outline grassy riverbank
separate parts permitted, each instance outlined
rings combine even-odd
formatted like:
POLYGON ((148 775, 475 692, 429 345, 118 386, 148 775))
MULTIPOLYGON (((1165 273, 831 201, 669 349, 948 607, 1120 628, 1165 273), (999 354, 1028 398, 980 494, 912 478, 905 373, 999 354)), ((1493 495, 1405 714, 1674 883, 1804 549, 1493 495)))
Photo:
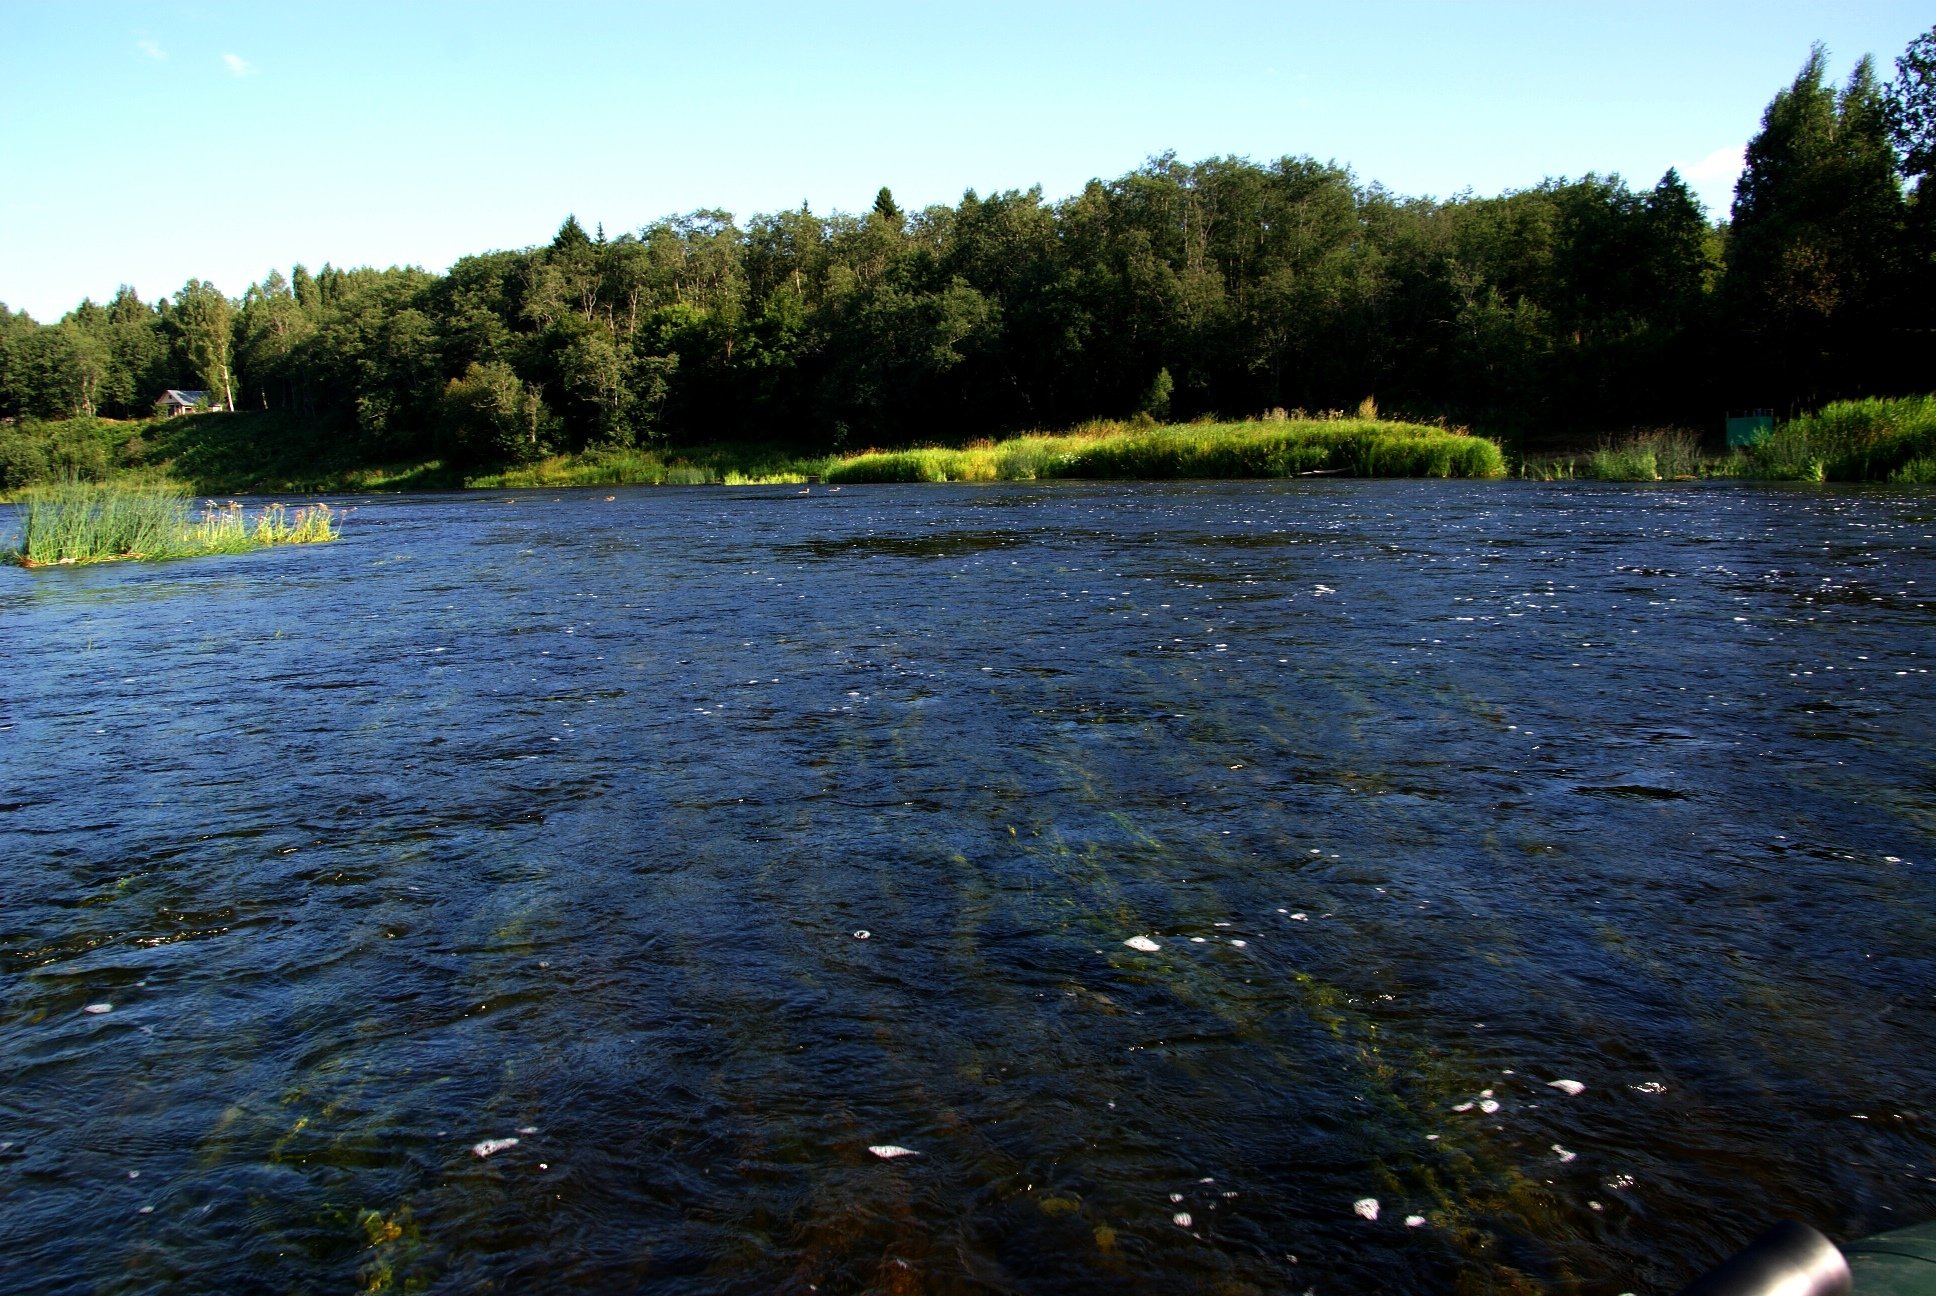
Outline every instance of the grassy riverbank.
POLYGON ((824 477, 831 482, 981 481, 1067 479, 1133 479, 1137 480, 1279 478, 1306 475, 1488 477, 1505 476, 1506 462, 1496 442, 1462 432, 1366 417, 1351 419, 1286 419, 1144 427, 1107 422, 1062 435, 1028 435, 956 449, 934 448, 868 453, 844 458, 828 466, 824 477))
POLYGON ((1914 484, 1936 484, 1936 396, 1836 402, 1815 413, 1780 425, 1766 441, 1745 451, 1747 475, 1776 480, 1835 481, 1886 481, 1914 484))
POLYGON ((20 495, 27 488, 63 480, 168 481, 200 496, 461 488, 463 477, 432 458, 398 463, 374 462, 351 437, 318 420, 271 412, 242 412, 124 420, 82 417, 50 422, 27 420, 0 427, 0 497, 20 495))
POLYGON ((252 511, 235 502, 220 504, 210 501, 193 515, 181 489, 167 482, 67 482, 29 488, 21 497, 21 531, 18 548, 5 554, 6 560, 28 567, 133 559, 162 559, 222 553, 240 553, 275 545, 325 542, 336 538, 336 516, 326 503, 290 509, 276 502, 252 511))
POLYGON ((1670 428, 1640 431, 1583 452, 1529 456, 1517 466, 1516 475, 1534 480, 1679 481, 1710 477, 1786 481, 1884 481, 1902 484, 1936 484, 1936 395, 1887 399, 1877 398, 1833 403, 1816 412, 1782 423, 1760 444, 1713 452, 1691 430, 1670 428))
POLYGON ((673 450, 606 448, 575 455, 560 455, 493 473, 474 474, 464 479, 466 487, 494 489, 615 485, 708 485, 795 484, 822 479, 838 460, 836 456, 802 456, 772 447, 741 445, 712 445, 673 450))
POLYGON ((1656 481, 1720 477, 1767 480, 1936 482, 1936 396, 1840 402, 1780 425, 1761 445, 1722 452, 1685 427, 1640 430, 1578 450, 1529 455, 1510 463, 1494 440, 1440 427, 1366 417, 1279 418, 1167 425, 1098 422, 1065 433, 1033 433, 957 446, 873 449, 846 455, 807 455, 783 446, 737 443, 655 448, 601 447, 496 469, 461 469, 434 458, 383 465, 360 458, 352 441, 315 422, 278 414, 216 414, 126 422, 92 419, 0 427, 0 493, 55 478, 167 480, 205 496, 229 494, 596 486, 1091 479, 1274 478, 1302 475, 1486 477, 1511 476, 1536 480, 1656 481))

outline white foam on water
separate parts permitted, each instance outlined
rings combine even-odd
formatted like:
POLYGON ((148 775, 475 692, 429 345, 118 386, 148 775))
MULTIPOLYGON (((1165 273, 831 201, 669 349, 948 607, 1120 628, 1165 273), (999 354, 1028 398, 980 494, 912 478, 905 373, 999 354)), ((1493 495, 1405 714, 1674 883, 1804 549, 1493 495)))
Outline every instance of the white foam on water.
POLYGON ((1367 1221, 1374 1221, 1378 1218, 1380 1207, 1377 1199, 1368 1197, 1356 1200, 1353 1204, 1353 1212, 1367 1221))
POLYGON ((90 1014, 105 1014, 112 1011, 113 1005, 105 1002, 84 1005, 83 1012, 90 1014))
POLYGON ((866 940, 871 938, 871 931, 864 929, 859 929, 853 932, 853 937, 858 940, 866 940))
POLYGON ((1418 1215, 1408 1215, 1405 1220, 1406 1226, 1410 1228, 1420 1228, 1425 1226, 1426 1222, 1425 1217, 1418 1215))
POLYGON ((487 1139, 472 1146, 470 1150, 474 1155, 480 1158, 487 1158, 499 1152, 517 1145, 520 1141, 516 1136, 497 1139, 487 1139))
POLYGON ((1173 1223, 1179 1227, 1184 1228, 1191 1228, 1193 1221, 1192 1216, 1187 1212, 1177 1212, 1172 1217, 1173 1223))
POLYGON ((1563 1163, 1569 1163, 1577 1159, 1578 1154, 1568 1150, 1556 1143, 1550 1147, 1563 1163))
POLYGON ((869 1145, 868 1150, 877 1157, 883 1159, 894 1159, 902 1157, 921 1155, 918 1151, 899 1145, 889 1144, 885 1145, 869 1145))
POLYGON ((1122 944, 1142 952, 1155 952, 1161 948, 1160 943, 1146 936, 1138 935, 1127 939, 1122 944))
POLYGON ((1548 1082, 1548 1086, 1557 1089, 1570 1096, 1576 1096, 1584 1091, 1586 1086, 1577 1080, 1565 1079, 1560 1079, 1548 1082))

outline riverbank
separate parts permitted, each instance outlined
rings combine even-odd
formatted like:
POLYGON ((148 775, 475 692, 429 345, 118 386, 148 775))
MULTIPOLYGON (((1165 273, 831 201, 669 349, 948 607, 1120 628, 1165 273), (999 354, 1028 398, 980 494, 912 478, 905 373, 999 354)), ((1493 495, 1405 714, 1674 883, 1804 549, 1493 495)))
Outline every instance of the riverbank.
POLYGON ((1284 419, 1142 427, 1112 422, 1061 435, 1028 435, 956 449, 930 448, 860 454, 833 463, 824 476, 831 482, 990 481, 1065 479, 1244 479, 1331 475, 1370 477, 1504 477, 1507 462, 1497 442, 1459 430, 1375 419, 1284 419))
POLYGON ((1782 481, 1884 481, 1900 484, 1936 484, 1936 395, 1842 401, 1777 426, 1767 438, 1754 445, 1715 452, 1706 448, 1697 432, 1681 428, 1639 430, 1584 451, 1526 456, 1515 467, 1514 476, 1536 480, 1594 480, 1617 481, 1686 480, 1714 477, 1782 481))
POLYGON ((252 493, 350 493, 426 489, 498 489, 617 485, 798 484, 813 481, 979 481, 1069 478, 1264 478, 1306 475, 1485 477, 1506 475, 1507 463, 1496 442, 1460 430, 1374 418, 1287 418, 1166 425, 1098 422, 1064 433, 1035 433, 959 446, 926 446, 814 455, 772 444, 723 443, 680 447, 597 447, 519 465, 463 469, 436 458, 379 464, 358 461, 353 442, 307 420, 271 413, 241 413, 123 422, 85 418, 0 429, 0 485, 15 493, 33 483, 65 479, 166 479, 204 496, 252 493))
POLYGON ((873 448, 847 454, 811 454, 773 443, 723 443, 653 448, 604 446, 501 467, 460 467, 435 457, 375 464, 359 454, 356 440, 316 421, 275 413, 212 414, 122 422, 81 419, 0 427, 0 499, 34 483, 66 479, 170 481, 203 496, 636 485, 711 485, 1080 479, 1126 480, 1284 478, 1303 475, 1485 477, 1555 480, 1656 481, 1718 477, 1771 480, 1936 482, 1936 395, 1840 402, 1782 424, 1760 445, 1722 451, 1687 428, 1642 429, 1581 449, 1510 457, 1489 437, 1439 426, 1368 417, 1284 417, 1162 425, 1102 421, 1062 433, 1030 433, 961 445, 873 448))

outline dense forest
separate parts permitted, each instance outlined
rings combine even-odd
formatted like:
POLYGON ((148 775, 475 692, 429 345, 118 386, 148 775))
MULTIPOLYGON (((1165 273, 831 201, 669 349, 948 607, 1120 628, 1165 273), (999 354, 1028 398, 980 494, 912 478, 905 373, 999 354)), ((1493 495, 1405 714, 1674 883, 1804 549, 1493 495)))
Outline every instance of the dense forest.
POLYGON ((1386 411, 1452 420, 1517 439, 1667 423, 1707 428, 1729 407, 1811 408, 1836 397, 1930 390, 1936 290, 1936 27, 1910 44, 1886 82, 1865 59, 1841 88, 1828 82, 1821 48, 1768 106, 1726 220, 1712 221, 1674 171, 1640 190, 1613 176, 1550 181, 1497 197, 1403 198, 1314 159, 1177 161, 1172 155, 1053 203, 1036 188, 903 212, 885 187, 865 214, 693 212, 611 238, 568 218, 548 246, 467 256, 441 275, 410 268, 275 272, 234 299, 199 279, 152 305, 128 289, 47 325, 0 307, 0 419, 147 416, 163 388, 201 388, 217 408, 282 410, 324 429, 340 451, 373 461, 439 456, 454 464, 512 463, 561 449, 739 439, 820 450, 1067 426, 1089 419, 1351 407, 1372 394, 1386 411))

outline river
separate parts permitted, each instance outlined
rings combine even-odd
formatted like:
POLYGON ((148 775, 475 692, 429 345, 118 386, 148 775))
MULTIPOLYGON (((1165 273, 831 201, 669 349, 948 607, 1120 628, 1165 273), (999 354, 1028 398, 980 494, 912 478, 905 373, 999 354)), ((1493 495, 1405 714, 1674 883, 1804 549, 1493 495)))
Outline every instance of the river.
POLYGON ((560 1292, 1669 1292, 1781 1215, 1846 1237, 1936 1218, 1936 495, 1907 488, 1321 481, 1231 484, 632 489, 356 499, 337 543, 230 557, 0 574, 0 1289, 38 1293, 442 1291, 560 1292))

